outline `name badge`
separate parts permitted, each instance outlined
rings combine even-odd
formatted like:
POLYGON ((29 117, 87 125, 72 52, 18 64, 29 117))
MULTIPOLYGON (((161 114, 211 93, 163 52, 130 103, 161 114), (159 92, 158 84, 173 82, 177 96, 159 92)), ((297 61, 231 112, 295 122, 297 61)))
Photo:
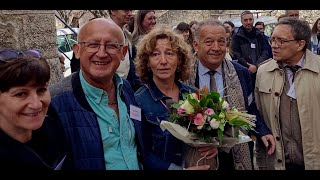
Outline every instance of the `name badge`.
POLYGON ((256 48, 256 45, 252 43, 251 44, 251 48, 254 49, 256 48))
POLYGON ((133 105, 130 105, 130 118, 133 119, 140 121, 141 121, 141 110, 140 108, 133 105))

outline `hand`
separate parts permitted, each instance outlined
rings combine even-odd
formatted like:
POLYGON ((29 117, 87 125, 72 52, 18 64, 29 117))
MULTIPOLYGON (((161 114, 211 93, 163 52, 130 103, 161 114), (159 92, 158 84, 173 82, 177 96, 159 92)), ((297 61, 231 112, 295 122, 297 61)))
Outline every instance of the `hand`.
POLYGON ((206 158, 207 159, 211 159, 215 157, 218 153, 218 149, 216 147, 206 146, 207 147, 202 147, 198 149, 199 152, 203 152, 200 154, 203 156, 207 155, 206 158))
POLYGON ((248 69, 251 73, 255 73, 257 71, 257 67, 255 65, 251 64, 248 63, 249 67, 248 69))
POLYGON ((266 135, 261 137, 262 140, 265 146, 268 151, 268 155, 272 155, 274 153, 275 149, 275 140, 272 134, 268 134, 266 135))
POLYGON ((202 165, 200 166, 193 166, 183 169, 186 170, 208 170, 210 167, 210 165, 202 165))

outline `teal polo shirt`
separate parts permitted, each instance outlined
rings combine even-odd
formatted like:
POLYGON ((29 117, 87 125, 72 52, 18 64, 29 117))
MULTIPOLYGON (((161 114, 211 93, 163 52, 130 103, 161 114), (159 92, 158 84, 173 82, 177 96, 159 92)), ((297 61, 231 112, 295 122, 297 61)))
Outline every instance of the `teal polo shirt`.
POLYGON ((116 85, 117 97, 119 113, 119 121, 115 111, 108 107, 108 97, 107 92, 101 89, 94 87, 86 82, 80 69, 80 79, 81 85, 84 91, 85 96, 89 104, 95 113, 96 113, 98 122, 100 129, 104 152, 104 155, 106 170, 139 170, 137 155, 137 149, 135 141, 135 131, 133 123, 130 118, 127 109, 126 105, 121 98, 120 95, 123 84, 122 79, 116 73, 113 79, 116 85))

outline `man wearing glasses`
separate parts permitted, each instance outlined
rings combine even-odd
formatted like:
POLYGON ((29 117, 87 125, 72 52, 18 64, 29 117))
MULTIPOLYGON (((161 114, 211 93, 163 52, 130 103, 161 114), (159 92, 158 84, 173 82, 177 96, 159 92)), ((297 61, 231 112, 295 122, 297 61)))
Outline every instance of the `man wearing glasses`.
POLYGON ((136 170, 140 169, 137 152, 139 147, 135 142, 141 142, 140 137, 136 136, 136 128, 140 128, 141 115, 139 109, 136 105, 133 92, 129 83, 120 77, 116 72, 121 60, 123 60, 127 51, 127 46, 124 46, 125 40, 124 35, 121 28, 109 19, 102 18, 98 18, 90 21, 80 29, 78 37, 78 42, 73 48, 74 53, 80 61, 80 70, 65 78, 61 81, 50 88, 52 99, 48 115, 58 119, 62 122, 67 137, 71 160, 74 169, 79 170, 136 170))
POLYGON ((311 35, 311 29, 307 22, 294 18, 288 17, 281 20, 276 26, 270 40, 273 54, 273 58, 258 67, 255 91, 257 106, 275 138, 275 152, 271 149, 265 149, 263 145, 257 143, 256 149, 257 153, 257 163, 260 169, 279 170, 320 170, 320 153, 319 149, 320 145, 320 135, 319 131, 320 127, 319 119, 320 113, 320 58, 307 49, 307 44, 309 43, 311 35))

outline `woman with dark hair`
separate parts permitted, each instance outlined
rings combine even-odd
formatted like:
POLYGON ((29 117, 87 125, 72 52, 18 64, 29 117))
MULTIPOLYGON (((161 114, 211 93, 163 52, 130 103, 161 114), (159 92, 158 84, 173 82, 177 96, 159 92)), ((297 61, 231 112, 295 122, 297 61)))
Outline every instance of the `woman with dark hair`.
POLYGON ((311 48, 312 52, 314 52, 316 54, 320 55, 320 42, 319 44, 320 40, 320 18, 318 18, 313 25, 312 29, 311 44, 311 48))
POLYGON ((192 48, 193 38, 193 37, 191 29, 189 25, 190 24, 188 24, 184 22, 180 22, 177 26, 175 30, 176 30, 178 34, 182 34, 184 38, 184 39, 192 48))
POLYGON ((194 20, 190 22, 189 25, 189 26, 191 30, 193 35, 194 35, 195 30, 197 29, 198 25, 199 22, 195 20, 194 20))
POLYGON ((45 119, 46 114, 51 100, 50 94, 48 88, 48 84, 50 77, 50 67, 46 61, 37 50, 18 51, 16 50, 0 50, 0 141, 0 165, 1 169, 30 170, 49 170, 60 169, 66 156, 65 144, 63 131, 59 123, 53 119, 45 119))
POLYGON ((231 38, 235 33, 235 27, 234 23, 233 23, 230 21, 226 21, 222 24, 227 28, 227 30, 228 28, 231 33, 231 38))

